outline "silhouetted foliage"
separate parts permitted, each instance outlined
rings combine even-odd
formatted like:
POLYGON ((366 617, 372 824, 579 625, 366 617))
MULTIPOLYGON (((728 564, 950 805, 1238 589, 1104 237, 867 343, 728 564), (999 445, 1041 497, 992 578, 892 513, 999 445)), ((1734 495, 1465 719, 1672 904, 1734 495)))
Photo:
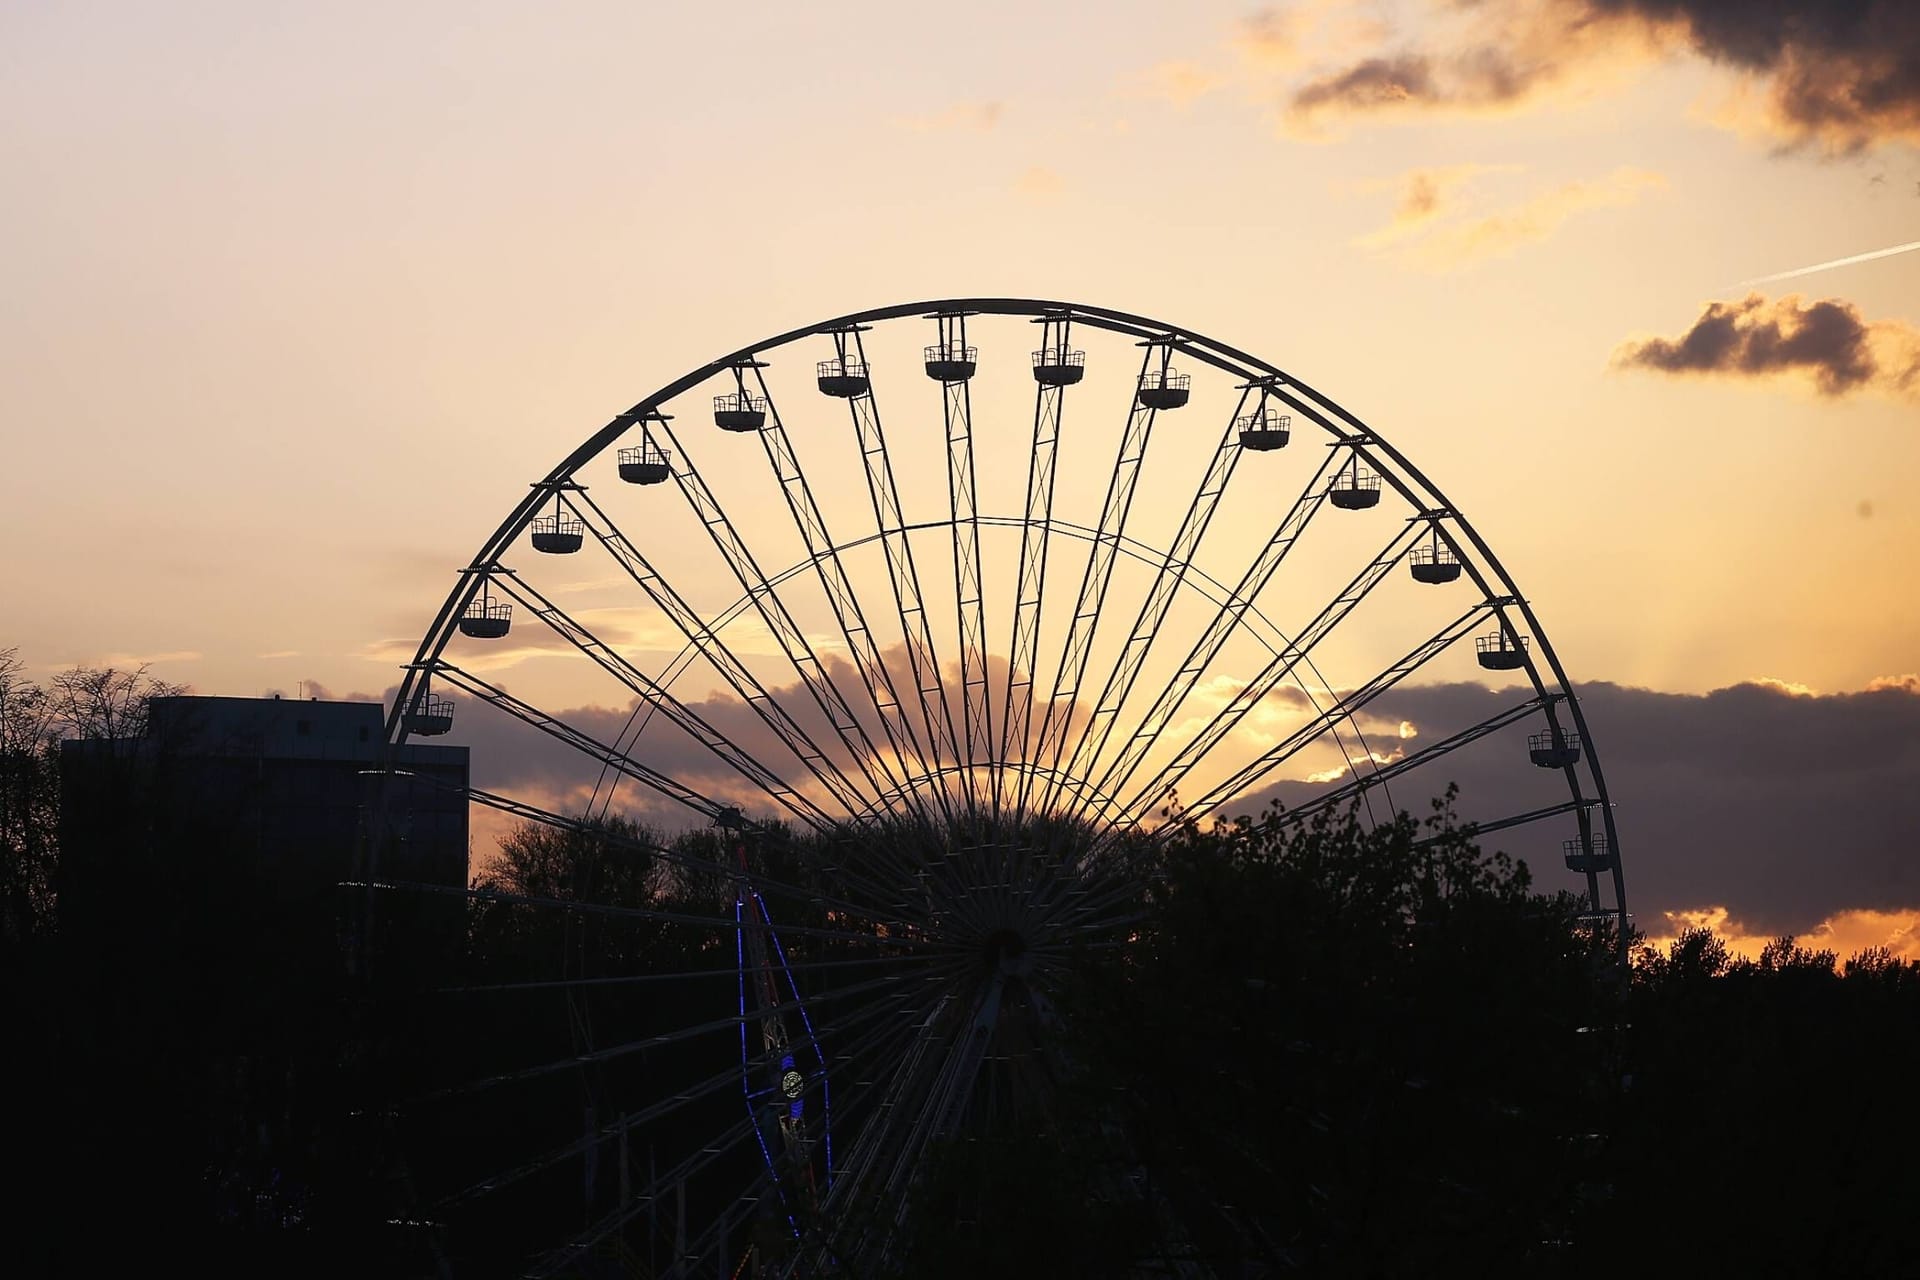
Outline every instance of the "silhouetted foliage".
MULTIPOLYGON (((1088 963, 1066 1005, 1079 1109, 1104 1123, 1106 1158, 1127 1165, 1140 1219, 1160 1224, 1156 1255, 1202 1262, 1226 1275, 1245 1265, 1335 1274, 1435 1274, 1461 1258, 1525 1260, 1565 1229, 1581 1168, 1568 1152, 1600 1081, 1577 1032, 1604 1002, 1610 955, 1574 923, 1575 903, 1531 894, 1525 868, 1480 850, 1440 811, 1424 826, 1405 816, 1376 828, 1329 814, 1289 829, 1274 815, 1176 839, 1144 897, 1136 939, 1112 964, 1088 963)), ((1115 1235, 1101 1231, 1082 1247, 1108 1246, 1115 1235)), ((983 1223, 985 1239, 1007 1234, 983 1223)))
POLYGON ((0 956, 24 965, 32 942, 50 936, 56 924, 60 797, 59 742, 72 738, 136 736, 144 731, 150 699, 182 693, 186 687, 152 678, 145 664, 132 670, 78 667, 56 674, 45 686, 29 678, 15 648, 0 649, 0 956))
POLYGON ((10 974, 25 960, 29 946, 52 928, 59 796, 56 747, 59 734, 52 699, 45 688, 26 678, 15 649, 0 650, 0 956, 10 974))
POLYGON ((1122 1274, 1112 1251, 1123 1244, 1141 1274, 1168 1274, 1184 1259, 1218 1275, 1602 1274, 1666 1255, 1713 1260, 1709 1270, 1753 1274, 1900 1274, 1911 1256, 1903 1224, 1920 1195, 1910 1147, 1920 1123, 1912 1072, 1920 1063, 1920 966, 1868 951, 1836 970, 1834 955, 1782 939, 1745 962, 1708 931, 1689 932, 1660 954, 1642 947, 1630 976, 1618 968, 1617 938, 1593 935, 1571 897, 1534 894, 1525 867, 1480 849, 1438 803, 1433 819, 1366 827, 1349 815, 1288 827, 1276 815, 1181 837, 1145 894, 1134 943, 1109 963, 1091 955, 1067 1000, 1063 1055, 1074 1064, 1046 1129, 1020 1141, 955 1146, 924 1176, 912 1219, 915 1245, 900 1274, 1017 1274, 1044 1257, 1046 1274, 1122 1274))
POLYGON ((1616 1195, 1596 1229, 1589 1250, 1602 1264, 1642 1259, 1687 1243, 1724 1274, 1888 1276, 1913 1273, 1912 1207, 1920 1202, 1920 1165, 1913 1156, 1920 1114, 1920 964, 1899 961, 1883 949, 1864 951, 1836 968, 1836 955, 1780 937, 1752 961, 1736 957, 1707 929, 1687 930, 1662 953, 1646 947, 1637 957, 1625 1014, 1624 1069, 1630 1078, 1612 1119, 1609 1181, 1616 1195))

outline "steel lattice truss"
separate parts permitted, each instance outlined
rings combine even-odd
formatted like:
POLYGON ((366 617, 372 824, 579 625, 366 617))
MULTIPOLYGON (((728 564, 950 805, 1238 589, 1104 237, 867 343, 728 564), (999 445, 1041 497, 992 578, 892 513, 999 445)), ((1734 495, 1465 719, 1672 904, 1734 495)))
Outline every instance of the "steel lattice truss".
POLYGON ((422 640, 389 719, 391 742, 492 722, 525 752, 576 767, 578 780, 470 793, 475 804, 672 868, 711 900, 546 898, 406 885, 373 869, 368 884, 569 921, 583 938, 594 920, 687 940, 676 966, 461 987, 446 997, 469 1001, 563 994, 571 1016, 568 1051, 477 1072, 406 1100, 417 1112, 447 1105, 482 1126, 522 1089, 573 1078, 590 1102, 560 1139, 472 1152, 471 1172, 420 1189, 424 1218, 456 1240, 463 1221, 568 1168, 585 1204, 523 1263, 527 1275, 562 1275, 592 1252, 635 1251, 643 1275, 878 1274, 896 1257, 916 1171, 932 1145, 1043 1106, 1054 1057, 1049 999, 1070 960, 1120 949, 1158 846, 1182 827, 1282 796, 1284 823, 1350 804, 1372 819, 1427 800, 1470 758, 1513 777, 1479 827, 1546 844, 1595 917, 1617 927, 1626 912, 1612 811, 1582 709, 1533 610, 1479 533, 1404 454, 1333 401, 1276 366, 1189 331, 1102 308, 1014 299, 966 299, 888 307, 781 334, 694 369, 615 416, 533 485, 471 559, 422 640), (1394 694, 1452 682, 1484 693, 1452 724, 1394 724, 1394 694), (662 828, 715 828, 712 848, 604 832, 600 817, 625 811, 662 828), (525 647, 554 677, 492 677, 496 654, 525 647), (601 993, 626 992, 615 1020, 601 993))

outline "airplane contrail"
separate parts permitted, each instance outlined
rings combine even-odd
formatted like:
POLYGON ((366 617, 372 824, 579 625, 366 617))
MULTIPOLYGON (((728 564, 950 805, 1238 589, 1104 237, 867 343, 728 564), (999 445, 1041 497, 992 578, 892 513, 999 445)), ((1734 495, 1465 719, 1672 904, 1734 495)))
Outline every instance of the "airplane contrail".
POLYGON ((1802 276, 1830 269, 1886 257, 1920 249, 1920 240, 1891 247, 1742 281, 1741 286, 1772 282, 1802 276))

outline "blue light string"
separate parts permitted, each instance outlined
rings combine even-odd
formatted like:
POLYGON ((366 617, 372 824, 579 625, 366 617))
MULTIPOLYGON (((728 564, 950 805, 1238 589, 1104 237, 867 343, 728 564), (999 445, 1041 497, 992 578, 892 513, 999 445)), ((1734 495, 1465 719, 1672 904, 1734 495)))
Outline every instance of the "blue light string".
MULTIPOLYGON (((830 1094, 826 1059, 816 1037, 807 1011, 785 957, 784 951, 771 924, 771 918, 758 892, 749 888, 767 925, 767 930, 783 972, 786 976, 811 1046, 820 1065, 820 1079, 823 1103, 823 1143, 825 1154, 825 1173, 827 1186, 830 1192, 833 1184, 832 1132, 830 1094)), ((798 1099, 792 1114, 798 1119, 798 1099)))
POLYGON ((796 1239, 800 1238, 801 1232, 789 1208, 782 1184, 759 1122, 754 1101, 755 1093, 751 1086, 745 991, 746 977, 744 950, 743 899, 736 897, 735 905, 739 1016, 743 1091, 750 1121, 784 1214, 796 1239))

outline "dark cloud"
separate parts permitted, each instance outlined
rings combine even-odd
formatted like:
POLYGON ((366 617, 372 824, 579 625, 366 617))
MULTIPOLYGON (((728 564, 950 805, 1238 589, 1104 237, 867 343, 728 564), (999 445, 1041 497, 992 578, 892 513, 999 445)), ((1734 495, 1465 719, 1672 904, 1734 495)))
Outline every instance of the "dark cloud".
MULTIPOLYGON (((1775 684, 1744 684, 1702 695, 1665 693, 1601 683, 1581 686, 1581 705, 1601 751, 1621 840, 1629 907, 1644 929, 1665 929, 1664 913, 1722 907, 1754 931, 1804 932, 1842 911, 1920 909, 1920 676, 1886 675, 1862 693, 1801 695, 1775 684)), ((472 748, 474 784, 567 812, 580 811, 600 770, 568 746, 457 693, 455 733, 440 741, 472 748)), ((1486 820, 1550 805, 1567 797, 1562 775, 1527 763, 1526 734, 1542 727, 1536 717, 1508 727, 1398 780, 1391 803, 1421 814, 1450 781, 1461 787, 1459 811, 1467 820, 1486 820)), ((1367 706, 1364 749, 1348 734, 1348 751, 1370 750, 1385 758, 1420 748, 1523 700, 1521 692, 1458 684, 1395 687, 1367 706)), ((658 717, 631 749, 633 757, 713 797, 771 814, 772 802, 699 745, 658 717)), ((692 704, 720 732, 790 780, 808 776, 752 711, 727 694, 692 704)), ((1495 832, 1485 843, 1527 859, 1544 889, 1577 887, 1559 862, 1560 841, 1574 832, 1571 817, 1495 832)), ((669 830, 704 825, 701 817, 627 779, 620 784, 616 808, 669 830)), ((557 717, 607 743, 620 740, 634 709, 629 704, 559 709, 557 717)), ((1224 808, 1228 813, 1251 812, 1273 797, 1295 805, 1336 783, 1282 782, 1224 808)), ((770 690, 823 745, 835 741, 797 686, 770 690)), ((1272 706, 1307 715, 1304 698, 1275 697, 1272 706)), ((1301 756, 1294 771, 1305 776, 1330 762, 1301 756)))
POLYGON ((1908 397, 1920 391, 1920 334, 1900 323, 1868 324, 1851 303, 1830 299, 1803 306, 1794 295, 1771 301, 1755 293, 1739 302, 1711 302, 1691 327, 1676 339, 1654 338, 1625 344, 1613 355, 1616 366, 1645 368, 1670 373, 1699 373, 1754 377, 1783 373, 1808 374, 1822 393, 1835 397, 1870 388, 1908 397))
POLYGON ((1581 0, 1597 14, 1635 16, 1682 29, 1694 50, 1712 60, 1769 78, 1779 124, 1806 137, 1822 137, 1844 149, 1856 149, 1888 134, 1920 135, 1920 7, 1911 0, 1581 0))
MULTIPOLYGON (((1879 681, 1870 692, 1797 696, 1767 685, 1744 684, 1702 695, 1672 694, 1599 683, 1581 686, 1581 704, 1600 750, 1621 840, 1629 907, 1642 927, 1660 932, 1666 912, 1722 906, 1757 930, 1804 932, 1843 910, 1920 908, 1920 681, 1902 677, 1879 681)), ((1395 788, 1395 803, 1417 811, 1449 779, 1461 785, 1461 814, 1480 819, 1537 808, 1552 774, 1513 767, 1524 742, 1495 735, 1486 750, 1464 749, 1419 772, 1435 776, 1395 788)), ((1433 737, 1427 726, 1473 723, 1509 699, 1471 684, 1396 689, 1369 709, 1383 717, 1402 716, 1433 737)), ((1554 888, 1566 881, 1555 861, 1562 828, 1546 823, 1493 834, 1485 842, 1527 858, 1541 884, 1554 888)), ((1286 782, 1256 796, 1297 803, 1323 788, 1286 782)))
POLYGON ((1600 78, 1619 67, 1686 50, 1750 77, 1764 88, 1765 115, 1755 121, 1793 145, 1816 142, 1835 152, 1850 152, 1892 137, 1920 138, 1920 5, 1910 0, 1544 0, 1435 0, 1440 20, 1428 22, 1425 47, 1378 48, 1292 89, 1288 102, 1295 118, 1430 108, 1494 108, 1523 105, 1551 87, 1600 78))

